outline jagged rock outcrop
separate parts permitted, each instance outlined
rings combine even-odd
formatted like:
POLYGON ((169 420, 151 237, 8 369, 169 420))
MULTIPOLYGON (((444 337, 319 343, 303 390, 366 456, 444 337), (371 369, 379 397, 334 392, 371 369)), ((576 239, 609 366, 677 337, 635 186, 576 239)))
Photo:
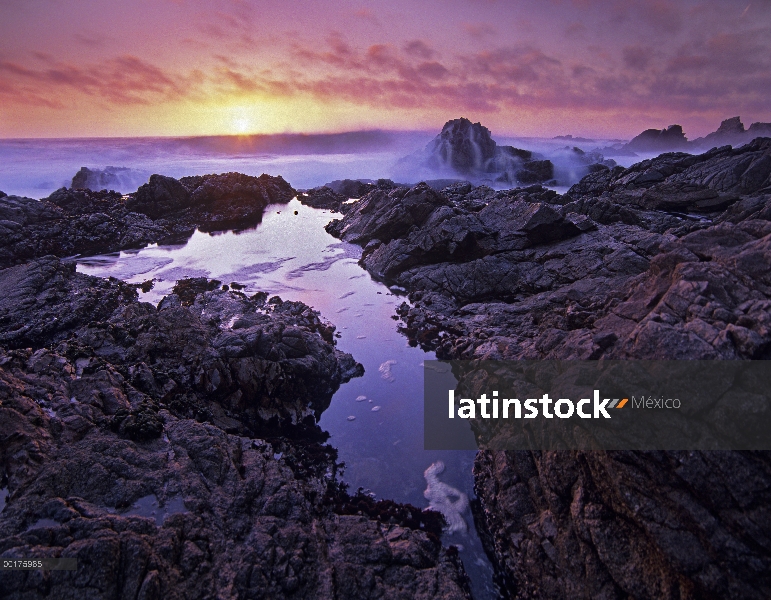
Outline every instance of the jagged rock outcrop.
POLYGON ((386 242, 405 234, 413 227, 420 227, 435 209, 448 203, 445 199, 422 182, 413 188, 400 187, 390 191, 378 190, 371 192, 355 204, 351 217, 340 222, 334 221, 326 228, 331 232, 333 227, 339 226, 333 234, 347 241, 363 244, 375 239, 386 242))
POLYGON ((337 212, 343 212, 349 205, 344 204, 350 199, 347 196, 337 193, 327 186, 322 186, 300 193, 298 198, 302 204, 315 208, 331 210, 337 212))
POLYGON ((554 179, 554 167, 551 161, 530 151, 507 146, 499 146, 492 138, 489 130, 479 123, 473 123, 464 117, 447 122, 436 138, 426 146, 425 150, 412 157, 407 157, 400 162, 402 168, 409 174, 417 169, 438 174, 455 175, 477 181, 488 180, 499 184, 524 183, 539 183, 554 179))
POLYGON ((350 357, 332 348, 334 327, 320 320, 319 315, 305 305, 273 298, 268 302, 264 294, 250 298, 203 279, 182 280, 157 307, 136 301, 136 286, 74 273, 74 264, 63 263, 54 257, 45 257, 24 265, 0 271, 0 324, 0 346, 11 349, 34 348, 76 342, 93 361, 106 360, 133 377, 136 386, 157 401, 176 402, 221 416, 238 413, 241 427, 229 417, 225 420, 239 432, 253 431, 272 419, 280 424, 299 424, 308 416, 325 409, 334 389, 362 369, 350 357))
POLYGON ((615 205, 685 212, 713 212, 724 209, 735 202, 742 195, 756 194, 771 189, 771 138, 759 138, 736 150, 729 147, 717 148, 701 155, 693 155, 682 153, 670 153, 638 163, 626 170, 619 167, 590 174, 568 191, 567 195, 574 200, 611 196, 615 205))
MULTIPOLYGON (((447 122, 440 133, 427 147, 429 166, 438 168, 447 167, 463 175, 487 170, 487 165, 496 155, 497 146, 488 129, 479 123, 473 123, 467 119, 461 118, 447 122)), ((510 157, 516 153, 505 152, 510 157)))
POLYGON ((702 138, 698 138, 692 141, 693 148, 709 148, 730 145, 737 147, 747 143, 758 137, 771 137, 771 123, 767 123, 757 122, 752 124, 749 129, 745 129, 744 125, 739 116, 723 120, 718 129, 702 138))
POLYGON ((298 199, 303 204, 315 208, 326 209, 342 213, 348 212, 353 206, 348 202, 352 198, 357 199, 376 189, 389 190, 400 186, 389 179, 380 179, 375 183, 363 183, 357 180, 346 179, 308 190, 299 194, 298 199))
MULTIPOLYGON (((385 227, 384 215, 406 213, 399 200, 409 192, 395 190, 389 198, 363 198, 367 202, 327 228, 331 233, 366 246, 361 263, 374 275, 409 289, 412 306, 405 303, 398 310, 408 337, 443 358, 534 359, 771 359, 771 139, 757 139, 740 149, 719 148, 699 156, 672 152, 630 167, 598 170, 584 178, 564 196, 533 189, 501 192, 457 185, 427 200, 426 213, 394 232, 385 227)), ((491 548, 513 598, 595 597, 613 599, 765 598, 771 594, 771 456, 765 452, 506 452, 485 450, 477 456, 474 477, 491 548)))
POLYGON ((181 219, 197 223, 203 230, 215 230, 230 227, 242 227, 259 223, 264 209, 268 204, 288 202, 297 192, 281 177, 263 175, 256 177, 235 173, 184 177, 179 180, 154 174, 148 183, 142 186, 126 200, 126 209, 144 214, 153 219, 175 220, 181 219))
POLYGON ((470 598, 457 555, 442 550, 438 537, 441 526, 436 514, 344 493, 337 481, 334 449, 318 444, 314 413, 324 408, 337 385, 358 372, 354 360, 333 347, 332 328, 307 306, 259 294, 249 297, 204 279, 183 281, 157 307, 137 301, 135 286, 75 273, 73 265, 46 257, 0 272, 0 483, 9 493, 0 517, 0 553, 4 557, 76 557, 78 572, 1 571, 2 597, 16 599, 43 596, 62 598, 212 598, 226 592, 242 598, 470 598))
POLYGON ((0 197, 0 268, 22 263, 33 258, 50 254, 63 257, 79 254, 104 253, 189 237, 196 228, 211 231, 232 227, 244 228, 259 224, 266 204, 288 202, 297 193, 282 178, 263 175, 259 178, 236 174, 189 177, 181 180, 155 175, 134 194, 124 197, 117 192, 60 189, 41 201, 14 196, 0 197))
POLYGON ((665 129, 660 130, 656 129, 647 129, 633 139, 623 147, 623 150, 635 152, 664 152, 684 149, 688 147, 688 142, 681 125, 671 125, 665 129))
POLYGON ((120 194, 116 192, 98 192, 60 189, 45 200, 8 196, 0 199, 0 268, 22 263, 33 258, 51 254, 64 257, 80 254, 116 251, 121 249, 141 247, 145 244, 170 238, 176 233, 190 235, 193 230, 186 226, 176 231, 162 224, 156 223, 144 215, 127 211, 120 194))
POLYGON ((689 141, 685 135, 680 125, 672 125, 663 130, 651 129, 646 130, 634 138, 628 144, 620 144, 605 148, 601 151, 611 155, 629 155, 634 156, 638 153, 657 153, 677 151, 701 152, 714 148, 730 145, 736 148, 760 137, 771 137, 771 123, 755 122, 746 130, 739 116, 723 120, 717 130, 703 137, 689 141))
POLYGON ((358 180, 345 179, 341 180, 335 180, 324 185, 336 193, 344 196, 347 198, 360 198, 373 189, 376 185, 381 184, 388 180, 381 179, 376 182, 369 180, 358 180))

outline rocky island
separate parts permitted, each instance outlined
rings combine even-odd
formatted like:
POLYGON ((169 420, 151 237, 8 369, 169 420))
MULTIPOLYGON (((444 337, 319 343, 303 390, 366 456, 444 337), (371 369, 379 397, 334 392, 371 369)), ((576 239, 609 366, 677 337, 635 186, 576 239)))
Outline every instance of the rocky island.
MULTIPOLYGON (((347 492, 336 477, 336 456, 316 422, 338 386, 361 373, 361 364, 335 347, 334 327, 308 305, 241 291, 237 282, 183 279, 157 306, 138 301, 137 285, 78 274, 68 257, 182 239, 195 231, 253 227, 268 204, 285 203, 299 193, 280 177, 232 174, 175 179, 154 174, 134 195, 63 188, 42 201, 0 194, 0 484, 5 491, 0 522, 0 555, 75 557, 88 568, 78 572, 0 571, 1 595, 8 598, 208 598, 223 594, 241 598, 470 598, 469 584, 455 549, 442 547, 440 514, 347 492)), ((406 288, 410 298, 397 309, 405 336, 443 358, 506 359, 685 359, 768 360, 771 356, 771 138, 758 138, 739 148, 719 147, 702 154, 668 153, 626 168, 598 163, 564 194, 536 185, 498 190, 463 180, 444 187, 344 180, 298 194, 301 201, 342 212, 326 229, 333 235, 364 248, 360 263, 374 278, 406 288)), ((509 598, 767 598, 771 592, 771 460, 765 452, 503 452, 482 448, 475 459, 475 520, 509 598)), ((449 122, 438 138, 427 157, 468 175, 510 173, 508 181, 546 181, 548 168, 538 157, 492 143, 486 129, 463 119, 449 122)))
MULTIPOLYGON (((418 176, 423 178, 454 177, 477 183, 484 183, 497 187, 527 184, 546 183, 553 185, 565 185, 566 181, 556 172, 554 163, 542 154, 508 145, 499 145, 493 139, 489 130, 480 123, 473 123, 465 117, 448 121, 438 135, 422 150, 401 160, 397 165, 397 170, 407 178, 418 176)), ((609 167, 616 166, 614 161, 606 159, 598 152, 585 152, 576 147, 567 147, 567 160, 587 173, 603 166, 609 167)))

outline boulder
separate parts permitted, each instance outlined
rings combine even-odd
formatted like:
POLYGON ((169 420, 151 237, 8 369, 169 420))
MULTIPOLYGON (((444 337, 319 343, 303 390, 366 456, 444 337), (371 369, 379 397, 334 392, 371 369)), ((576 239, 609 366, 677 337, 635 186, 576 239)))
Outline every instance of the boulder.
POLYGON ((654 129, 649 129, 644 131, 633 139, 623 147, 623 150, 634 152, 664 152, 687 148, 688 142, 681 125, 671 125, 665 129, 660 130, 654 129))
POLYGON ((126 201, 127 210, 144 214, 152 219, 157 219, 163 217, 169 217, 182 210, 189 207, 190 193, 187 188, 174 178, 155 174, 150 177, 149 182, 141 186, 133 196, 126 201))
POLYGON ((487 162, 496 154, 496 144, 492 138, 488 129, 479 123, 473 123, 464 117, 446 122, 440 133, 426 148, 429 156, 428 161, 429 166, 440 169, 448 168, 462 175, 479 172, 485 170, 487 162))
POLYGON ((426 147, 423 151, 402 159, 398 165, 409 176, 417 170, 423 178, 427 172, 443 175, 455 175, 475 181, 489 180, 499 183, 538 183, 553 179, 554 172, 552 163, 543 157, 530 151, 508 146, 498 146, 491 136, 490 131, 479 123, 473 123, 464 117, 447 122, 440 133, 426 147))

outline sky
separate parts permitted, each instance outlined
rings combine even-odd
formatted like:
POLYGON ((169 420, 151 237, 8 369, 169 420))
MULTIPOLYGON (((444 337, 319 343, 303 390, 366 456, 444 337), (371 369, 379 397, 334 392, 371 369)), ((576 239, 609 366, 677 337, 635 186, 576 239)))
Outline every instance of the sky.
POLYGON ((484 123, 495 135, 550 136, 565 134, 628 139, 647 128, 681 124, 690 140, 715 130, 722 119, 740 115, 746 126, 755 121, 771 122, 771 0, 379 0, 45 0, 0 0, 0 137, 180 136, 293 132, 331 132, 363 129, 438 130, 447 120, 463 116, 484 123))

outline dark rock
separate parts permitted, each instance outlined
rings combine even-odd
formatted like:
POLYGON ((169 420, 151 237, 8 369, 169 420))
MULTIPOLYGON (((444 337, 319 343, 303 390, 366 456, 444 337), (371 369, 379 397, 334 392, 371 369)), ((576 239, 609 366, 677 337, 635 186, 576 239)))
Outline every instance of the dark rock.
POLYGON ((716 148, 698 156, 682 153, 668 153, 636 164, 627 169, 617 167, 609 171, 599 171, 591 174, 570 189, 566 195, 575 199, 607 195, 616 204, 651 209, 681 212, 718 212, 736 202, 740 195, 755 194, 771 188, 771 138, 759 138, 736 150, 729 147, 716 148))
POLYGON ((306 305, 258 295, 250 298, 202 279, 183 281, 158 307, 138 302, 132 285, 81 275, 51 256, 0 272, 0 455, 3 485, 9 492, 0 520, 0 550, 4 558, 63 556, 78 558, 77 572, 0 571, 3 598, 37 597, 42 591, 54 598, 212 598, 226 590, 241 597, 432 598, 470 598, 458 556, 444 553, 438 539, 439 515, 392 503, 371 503, 346 495, 337 478, 336 451, 313 440, 324 439, 314 422, 338 385, 357 371, 353 358, 334 348, 333 329, 306 305))
POLYGON ((599 151, 595 150, 587 152, 577 147, 573 147, 569 149, 569 162, 575 164, 582 165, 586 168, 588 173, 596 172, 604 167, 611 169, 617 166, 616 162, 611 159, 605 159, 599 151))
POLYGON ((723 121, 717 130, 702 138, 698 138, 692 142, 692 145, 697 148, 707 149, 719 146, 730 145, 736 147, 749 142, 758 137, 771 137, 771 123, 754 123, 746 131, 740 117, 737 116, 723 121))
POLYGON ((379 189, 371 192, 357 202, 342 222, 332 222, 327 226, 327 230, 350 242, 364 244, 373 239, 387 242, 406 233, 413 227, 422 225, 433 211, 439 206, 448 205, 448 201, 425 184, 421 183, 413 188, 396 188, 390 191, 379 189))
POLYGON ((117 192, 59 189, 42 201, 8 195, 0 198, 0 269, 50 254, 65 257, 81 254, 96 254, 141 247, 149 243, 186 239, 197 228, 207 231, 236 227, 243 228, 253 226, 260 222, 265 206, 270 203, 288 202, 296 193, 282 178, 263 175, 258 178, 237 174, 227 174, 187 178, 181 181, 157 175, 135 193, 124 198, 117 192))
POLYGON ((683 149, 688 146, 688 141, 680 125, 671 125, 666 129, 661 130, 653 129, 646 130, 631 140, 623 149, 634 152, 662 152, 683 149))
POLYGON ((343 205, 349 198, 341 194, 335 192, 327 186, 308 190, 308 192, 299 194, 298 198, 302 204, 315 208, 326 209, 338 212, 342 212, 343 205))
MULTIPOLYGON (((596 360, 600 359, 767 360, 771 358, 771 139, 758 139, 740 149, 718 148, 699 156, 672 152, 627 168, 597 169, 564 195, 545 200, 545 191, 525 189, 500 192, 461 185, 446 189, 447 204, 437 202, 426 219, 393 232, 388 240, 370 241, 361 262, 373 275, 408 289, 412 304, 402 303, 397 312, 412 343, 437 352, 438 358, 596 360), (699 211, 709 216, 696 219, 688 214, 699 211)), ((484 450, 476 458, 474 474, 489 548, 514 598, 600 597, 605 598, 766 598, 771 592, 771 455, 767 452, 505 452, 484 450)), ((354 210, 330 229, 359 244, 374 239, 370 227, 384 228, 381 221, 354 210)))
POLYGON ((120 194, 113 192, 93 192, 86 190, 73 191, 62 188, 48 198, 41 201, 13 196, 0 199, 0 268, 21 263, 31 258, 52 254, 63 257, 79 254, 110 252, 125 248, 133 248, 169 237, 172 233, 168 228, 158 225, 145 216, 127 211, 120 194))
MULTIPOLYGON (((341 221, 331 223, 327 230, 347 241, 367 245, 361 262, 376 277, 411 288, 415 287, 417 281, 430 280, 429 289, 444 289, 464 301, 487 298, 510 287, 512 291, 522 284, 522 280, 510 273, 505 278, 494 274, 494 270, 517 259, 506 253, 517 253, 528 248, 579 235, 582 230, 573 221, 565 219, 559 210, 539 200, 559 196, 555 192, 538 187, 515 190, 496 197, 494 193, 480 210, 469 210, 433 193, 421 183, 399 199, 380 194, 366 197, 341 221)), ((581 223, 585 231, 592 225, 581 223)))
MULTIPOLYGON (((499 184, 516 183, 538 183, 554 179, 553 163, 530 151, 507 146, 498 146, 491 136, 490 131, 479 123, 473 123, 464 117, 447 122, 440 133, 423 151, 401 160, 399 164, 410 174, 416 167, 438 174, 458 175, 477 181, 488 180, 499 184)), ((448 186, 449 182, 444 185, 431 186, 437 189, 448 186)))
POLYGON ((740 117, 736 117, 730 118, 723 121, 715 133, 719 135, 740 135, 745 133, 744 125, 741 121, 740 117))
POLYGON ((424 182, 432 189, 439 192, 447 188, 457 184, 461 184, 462 185, 469 182, 458 179, 450 179, 445 178, 441 179, 426 179, 424 182))
POLYGON ((125 203, 128 210, 144 214, 154 220, 164 216, 171 216, 189 206, 190 202, 190 194, 187 188, 174 178, 155 174, 150 177, 149 182, 140 187, 134 195, 125 203))
POLYGON ((447 167, 461 174, 472 174, 486 169, 486 163, 495 156, 496 144, 491 138, 490 131, 479 123, 473 123, 467 119, 461 118, 447 122, 440 133, 429 145, 426 149, 429 155, 429 166, 437 168, 447 167))
POLYGON ((520 598, 557 598, 574 594, 576 590, 589 597, 618 598, 764 598, 768 592, 768 545, 756 541, 768 528, 766 492, 752 487, 751 481, 768 481, 771 474, 767 453, 749 455, 727 452, 706 453, 578 452, 483 452, 479 454, 473 469, 489 526, 496 532, 495 545, 520 598), (742 488, 741 500, 734 494, 742 488))
POLYGON ((351 198, 360 198, 373 189, 375 186, 374 182, 370 180, 357 180, 345 179, 343 180, 336 180, 326 184, 321 187, 327 187, 337 194, 344 196, 346 199, 351 198))
POLYGON ((151 440, 160 437, 163 430, 163 421, 158 412, 158 405, 151 402, 142 402, 138 408, 134 409, 119 409, 113 417, 111 426, 113 430, 122 434, 135 441, 141 442, 151 440))
POLYGON ((531 160, 523 165, 523 167, 516 172, 516 181, 526 184, 542 182, 550 180, 554 178, 554 166, 550 160, 531 160))
POLYGON ((95 354, 130 373, 137 368, 143 374, 143 390, 157 400, 180 397, 198 407, 210 405, 216 399, 227 404, 227 410, 240 411, 247 427, 257 428, 268 418, 298 422, 310 414, 304 403, 319 411, 325 409, 333 390, 344 378, 344 371, 357 370, 348 357, 332 348, 334 327, 322 322, 317 313, 301 303, 282 302, 278 297, 269 303, 220 289, 220 283, 202 278, 180 281, 157 309, 147 304, 139 304, 135 287, 118 281, 83 276, 51 256, 14 268, 0 271, 0 290, 5 290, 0 301, 1 343, 8 348, 37 348, 74 339, 94 349, 95 354), (295 412, 286 411, 291 403, 295 412))
POLYGON ((260 222, 264 209, 270 203, 287 203, 296 193, 282 178, 263 175, 258 178, 237 173, 185 177, 178 181, 172 178, 154 174, 148 183, 139 188, 136 193, 127 200, 126 205, 129 210, 142 213, 153 219, 182 217, 200 224, 204 230, 214 230, 223 228, 254 225, 260 222))
POLYGON ((204 224, 204 230, 215 230, 223 228, 249 226, 259 223, 266 206, 270 204, 286 204, 296 195, 296 191, 281 177, 273 177, 263 174, 259 178, 236 173, 225 174, 184 177, 179 181, 190 191, 190 202, 196 216, 195 220, 204 224))

